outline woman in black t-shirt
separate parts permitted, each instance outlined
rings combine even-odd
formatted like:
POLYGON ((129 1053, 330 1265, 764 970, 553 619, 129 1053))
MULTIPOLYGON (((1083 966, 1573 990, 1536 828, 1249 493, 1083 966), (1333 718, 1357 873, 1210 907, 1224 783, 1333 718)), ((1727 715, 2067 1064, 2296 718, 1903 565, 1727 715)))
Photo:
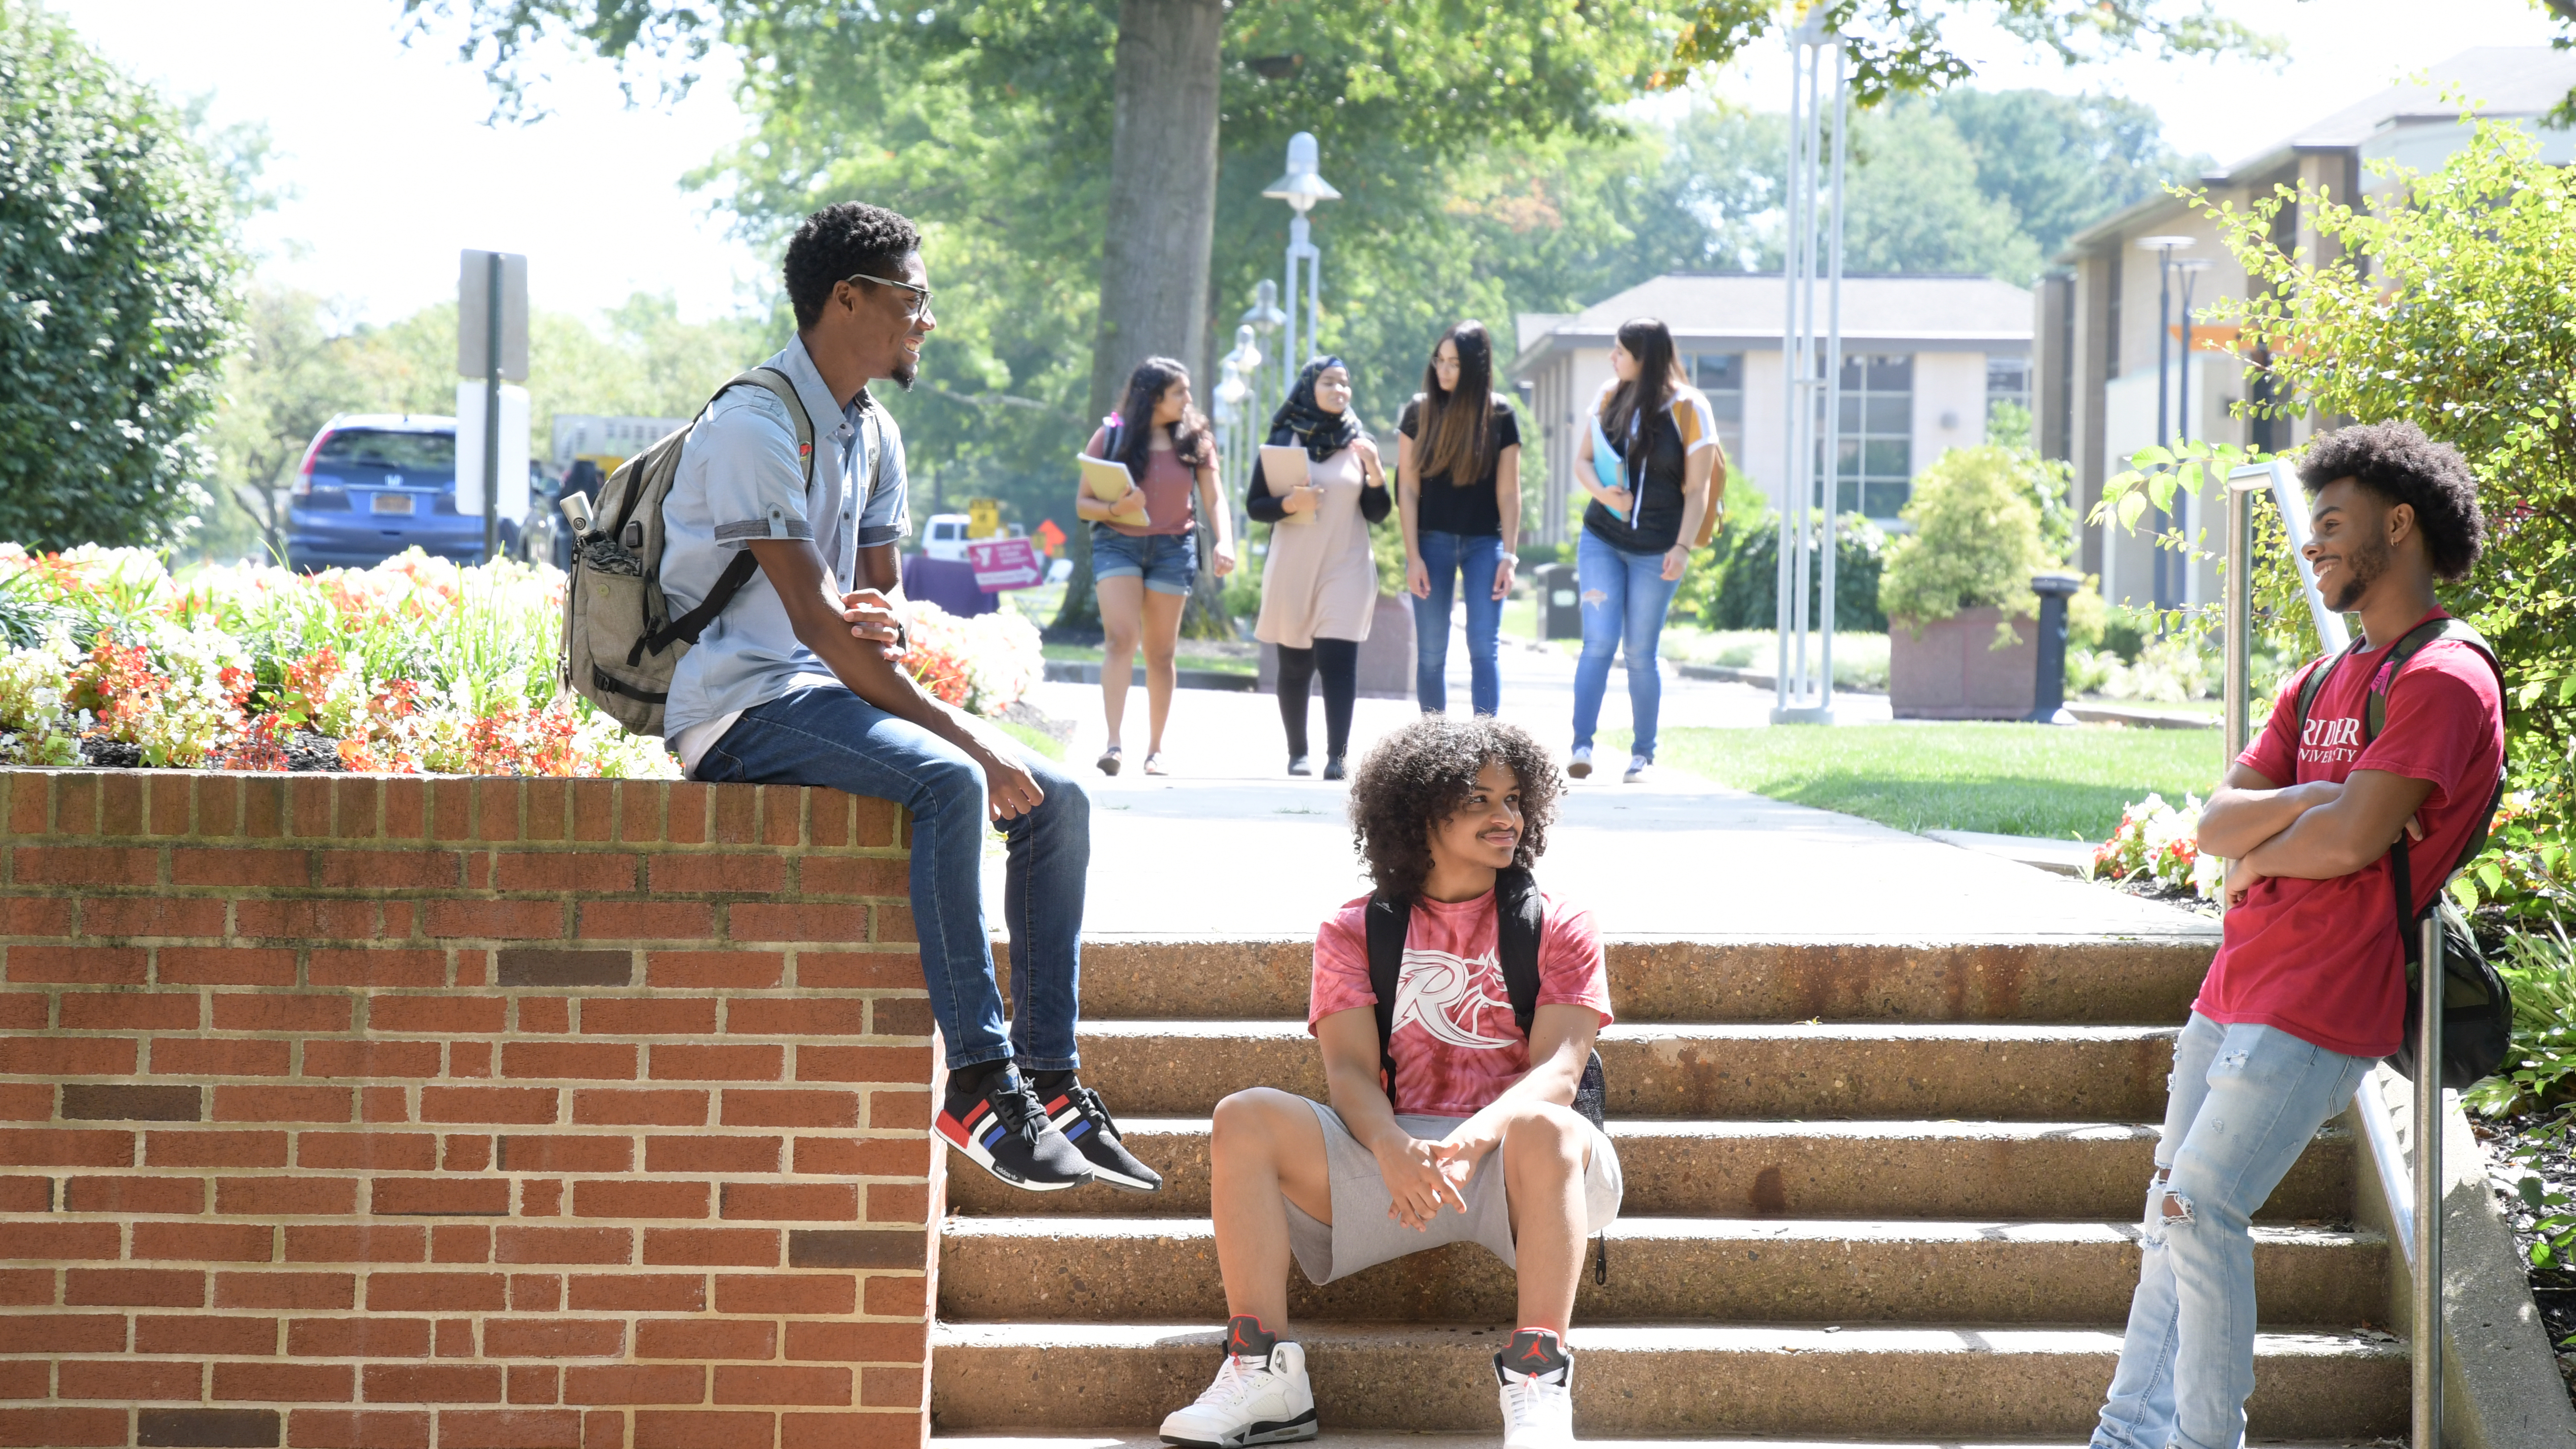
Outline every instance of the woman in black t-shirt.
POLYGON ((1519 435, 1515 413, 1506 399, 1492 391, 1492 350, 1489 335, 1479 321, 1459 322, 1441 338, 1425 371, 1422 392, 1406 405, 1398 423, 1398 499, 1406 558, 1406 578, 1417 625, 1417 703, 1426 714, 1446 713, 1445 673, 1454 583, 1463 582, 1473 713, 1491 716, 1499 710, 1498 642, 1502 605, 1512 586, 1520 520, 1519 435))

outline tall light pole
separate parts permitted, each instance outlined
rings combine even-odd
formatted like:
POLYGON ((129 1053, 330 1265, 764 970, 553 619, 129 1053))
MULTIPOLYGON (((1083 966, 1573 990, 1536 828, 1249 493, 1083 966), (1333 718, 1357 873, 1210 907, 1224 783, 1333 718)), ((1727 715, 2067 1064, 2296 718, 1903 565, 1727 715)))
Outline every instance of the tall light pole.
POLYGON ((1841 342, 1839 305, 1843 258, 1844 180, 1850 100, 1845 43, 1822 24, 1826 8, 1819 6, 1792 32, 1793 92, 1789 120, 1784 276, 1787 307, 1782 348, 1787 441, 1779 525, 1774 723, 1833 723, 1833 642, 1836 602, 1835 514, 1839 499, 1841 342), (1826 296, 1821 326, 1815 296, 1821 279, 1826 296), (1824 147, 1829 109, 1832 140, 1829 161, 1824 147), (1809 630, 1816 630, 1818 647, 1810 654, 1809 630))
MULTIPOLYGON (((1262 396, 1257 381, 1264 360, 1253 322, 1238 325, 1235 348, 1220 361, 1221 379, 1213 393, 1215 420, 1219 431, 1221 460, 1232 496, 1241 497, 1241 484, 1248 479, 1255 436, 1259 436, 1262 396)), ((1246 521, 1238 506, 1234 538, 1246 536, 1246 521)))
MULTIPOLYGON (((2176 387, 2176 446, 2189 443, 2195 432, 2192 409, 2193 297, 2195 277, 2213 266, 2208 258, 2181 258, 2172 263, 2182 280, 2179 320, 2179 363, 2176 387)), ((2199 496, 2196 485, 2185 505, 2185 532, 2196 539, 2200 531, 2199 496)), ((2195 591, 2191 576, 2192 564, 2186 561, 2179 565, 2185 576, 2179 592, 2189 595, 2195 591)))
MULTIPOLYGON (((2174 252, 2195 246, 2197 239, 2184 235, 2156 235, 2137 239, 2138 248, 2159 254, 2158 396, 2156 446, 2170 449, 2174 446, 2169 408, 2171 384, 2171 279, 2175 264, 2174 252)), ((2154 548, 2151 586, 2154 606, 2160 611, 2173 607, 2169 582, 2168 551, 2159 542, 2154 548)), ((2153 509, 2150 521, 2159 540, 2168 527, 2168 515, 2164 509, 2153 509)))
POLYGON ((1288 141, 1286 173, 1262 193, 1265 198, 1284 200, 1294 209, 1287 252, 1285 321, 1288 331, 1281 355, 1282 364, 1291 376, 1316 354, 1320 287, 1320 251, 1312 243, 1307 213, 1319 201, 1339 199, 1341 194, 1319 176, 1317 142, 1311 133, 1300 131, 1288 141), (1307 312, 1302 354, 1297 333, 1297 308, 1300 261, 1307 266, 1307 312))
MULTIPOLYGON (((1287 322, 1287 315, 1278 305, 1278 282, 1265 278, 1259 281, 1254 291, 1254 304, 1240 315, 1239 323, 1252 328, 1257 338, 1265 342, 1287 322)), ((1265 379, 1257 367, 1248 373, 1252 410, 1256 415, 1269 405, 1269 393, 1265 379)), ((1278 391, 1284 399, 1285 384, 1278 391)), ((1255 347, 1256 362, 1262 361, 1255 347)))

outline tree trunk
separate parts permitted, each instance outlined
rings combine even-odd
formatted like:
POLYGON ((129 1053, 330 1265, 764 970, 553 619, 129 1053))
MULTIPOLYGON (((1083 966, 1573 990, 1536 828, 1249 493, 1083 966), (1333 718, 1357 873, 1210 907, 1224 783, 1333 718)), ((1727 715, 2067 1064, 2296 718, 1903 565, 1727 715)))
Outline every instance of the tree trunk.
MULTIPOLYGON (((1223 0, 1122 0, 1116 51, 1110 190, 1089 413, 1096 418, 1116 406, 1120 389, 1136 364, 1148 355, 1172 355, 1190 368, 1194 389, 1204 398, 1210 385, 1203 374, 1217 173, 1223 0)), ((1076 523, 1072 549, 1075 566, 1051 634, 1088 633, 1098 629, 1087 527, 1076 523)))

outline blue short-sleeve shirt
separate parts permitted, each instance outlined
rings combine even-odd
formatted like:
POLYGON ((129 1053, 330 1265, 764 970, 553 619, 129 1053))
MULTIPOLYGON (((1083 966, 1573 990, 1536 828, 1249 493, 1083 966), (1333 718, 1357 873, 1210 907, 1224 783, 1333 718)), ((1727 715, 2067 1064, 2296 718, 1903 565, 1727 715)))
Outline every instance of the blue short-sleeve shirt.
MULTIPOLYGON (((663 588, 675 617, 704 599, 734 555, 756 538, 814 541, 844 592, 857 587, 856 550, 895 543, 909 534, 904 455, 895 421, 863 390, 846 409, 837 406, 799 337, 764 363, 791 379, 815 429, 812 483, 806 483, 792 419, 784 402, 763 387, 734 386, 712 401, 693 427, 664 506, 663 588)), ((829 667, 797 640, 782 602, 764 573, 755 572, 677 665, 665 711, 665 736, 766 703, 814 676, 829 677, 829 667)))

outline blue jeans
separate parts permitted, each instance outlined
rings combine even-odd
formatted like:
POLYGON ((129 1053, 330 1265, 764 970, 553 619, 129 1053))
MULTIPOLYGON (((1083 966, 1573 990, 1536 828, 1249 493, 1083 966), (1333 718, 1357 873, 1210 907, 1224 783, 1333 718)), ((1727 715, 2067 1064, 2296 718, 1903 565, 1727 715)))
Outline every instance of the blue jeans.
POLYGON ((2247 1224, 2324 1124, 2343 1110, 2375 1061, 2332 1052, 2269 1026, 2222 1025, 2194 1012, 2176 1044, 2168 1107, 2142 1224, 2142 1269, 2115 1375, 2091 1444, 2099 1449, 2235 1449, 2244 1440, 2244 1402, 2252 1390, 2256 1311, 2253 1252, 2247 1224))
POLYGON ((1680 581, 1662 579, 1663 553, 1633 554, 1616 549, 1586 529, 1579 534, 1576 563, 1581 602, 1582 642, 1575 675, 1574 746, 1579 749, 1591 748, 1614 654, 1624 649, 1634 732, 1632 755, 1650 761, 1654 759, 1660 698, 1659 635, 1680 581))
POLYGON ((1501 561, 1501 537, 1422 530, 1418 536, 1419 553, 1430 577, 1430 596, 1411 599, 1417 638, 1417 702, 1424 713, 1440 714, 1446 711, 1445 675, 1453 584, 1462 582, 1466 615, 1466 635, 1471 667, 1471 701, 1473 714, 1491 716, 1499 712, 1499 675, 1497 655, 1502 603, 1492 598, 1493 581, 1501 561))
POLYGON ((1071 1070, 1077 1065, 1079 947, 1089 855, 1088 800, 1079 784, 1043 759, 1023 755, 1022 762, 1046 796, 1036 810, 993 827, 989 823, 985 772, 961 750, 921 727, 877 709, 841 686, 799 690, 747 711, 700 759, 696 778, 712 782, 824 786, 901 805, 912 817, 909 893, 928 995, 951 1069, 1015 1057, 1022 1071, 1071 1070), (1008 841, 1004 904, 1013 972, 1012 1024, 1007 1038, 981 898, 981 853, 987 828, 1000 828, 1008 841))
POLYGON ((1186 596, 1191 592, 1197 571, 1197 555, 1194 532, 1130 536, 1095 522, 1092 529, 1094 579, 1141 577, 1145 589, 1174 596, 1186 596))

